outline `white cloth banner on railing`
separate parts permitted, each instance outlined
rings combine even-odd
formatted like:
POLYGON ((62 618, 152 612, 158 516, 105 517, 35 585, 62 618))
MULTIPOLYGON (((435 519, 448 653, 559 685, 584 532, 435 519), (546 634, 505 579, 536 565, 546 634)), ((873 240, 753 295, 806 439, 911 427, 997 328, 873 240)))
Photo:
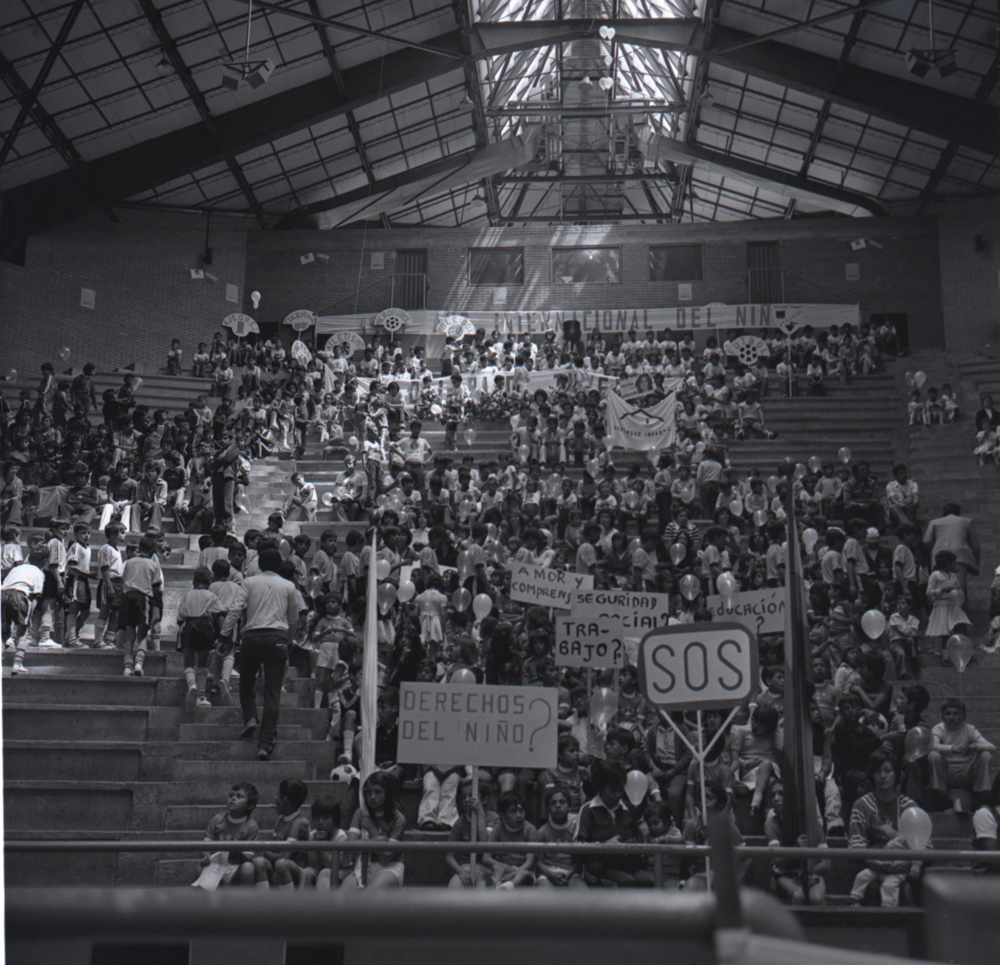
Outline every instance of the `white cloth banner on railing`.
POLYGON ((666 398, 652 406, 640 407, 623 399, 612 388, 607 391, 607 405, 606 412, 608 435, 615 447, 636 451, 662 450, 675 442, 675 424, 676 394, 671 390, 666 398))
MULTIPOLYGON (((579 320, 583 335, 596 329, 603 333, 624 334, 633 329, 642 333, 669 329, 677 331, 774 328, 792 319, 801 327, 808 325, 818 329, 860 323, 860 308, 858 304, 775 303, 713 306, 693 306, 641 309, 609 309, 518 311, 462 311, 461 315, 486 333, 539 334, 549 331, 562 332, 564 322, 572 319, 579 320)), ((319 316, 316 325, 316 335, 348 331, 372 331, 377 312, 335 316, 319 316)), ((439 330, 439 323, 456 312, 451 309, 445 311, 416 310, 409 313, 412 319, 405 327, 405 334, 430 334, 439 330)))
MULTIPOLYGON (((550 393, 557 385, 557 376, 564 375, 569 378, 569 391, 579 391, 591 388, 602 390, 618 381, 617 377, 601 375, 582 369, 558 369, 554 370, 535 370, 529 373, 527 383, 521 383, 520 392, 531 395, 540 388, 550 393)), ((494 391, 496 376, 505 373, 491 370, 477 373, 463 373, 463 382, 474 398, 494 391)), ((408 402, 416 402, 423 387, 422 381, 410 378, 394 376, 382 384, 396 382, 408 402)), ((324 392, 333 393, 334 379, 342 377, 340 373, 334 371, 329 364, 324 364, 324 392)), ((451 377, 435 377, 432 381, 433 388, 439 392, 451 385, 451 377)), ((356 377, 361 393, 369 394, 371 385, 376 379, 365 377, 356 377)))

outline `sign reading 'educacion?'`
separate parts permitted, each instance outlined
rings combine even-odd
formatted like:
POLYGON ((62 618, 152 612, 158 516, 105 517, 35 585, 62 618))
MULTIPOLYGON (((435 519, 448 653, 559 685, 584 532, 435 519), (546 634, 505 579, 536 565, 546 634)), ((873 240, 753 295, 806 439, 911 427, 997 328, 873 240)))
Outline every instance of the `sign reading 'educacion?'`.
POLYGON ((784 632, 785 625, 786 589, 781 587, 739 592, 734 594, 731 608, 727 608, 722 595, 710 595, 707 599, 707 606, 713 615, 713 620, 727 620, 743 624, 755 635, 784 632))

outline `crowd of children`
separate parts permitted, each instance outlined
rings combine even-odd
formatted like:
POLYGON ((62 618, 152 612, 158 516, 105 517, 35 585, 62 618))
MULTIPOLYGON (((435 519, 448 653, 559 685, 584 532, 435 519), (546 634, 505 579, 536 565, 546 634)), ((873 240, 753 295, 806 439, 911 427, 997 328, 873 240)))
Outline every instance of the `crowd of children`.
MULTIPOLYGON (((359 399, 346 358, 336 352, 333 379, 319 360, 290 362, 279 349, 238 358, 247 374, 234 407, 224 386, 214 413, 200 398, 170 425, 157 413, 132 440, 87 431, 79 444, 88 478, 55 505, 49 534, 23 557, 13 514, 4 530, 4 636, 17 650, 14 673, 28 672, 22 659, 26 643, 75 645, 91 608, 89 531, 101 522, 107 540, 97 552, 99 622, 95 644, 124 647, 127 673, 141 674, 146 649, 157 647, 166 547, 153 506, 204 536, 194 580, 177 609, 189 711, 229 702, 230 679, 239 669, 239 632, 222 638, 220 630, 263 551, 281 552, 280 575, 297 586, 300 606, 289 662, 315 681, 315 707, 326 709, 332 765, 353 765, 362 728, 359 679, 368 566, 377 565, 394 592, 380 600, 378 719, 373 724, 377 764, 348 837, 399 840, 407 825, 400 806, 401 780, 423 781, 417 826, 468 841, 474 823, 485 847, 475 867, 457 851, 446 861, 455 887, 651 885, 646 859, 574 860, 569 856, 489 852, 489 842, 650 841, 704 843, 709 813, 726 813, 747 833, 779 836, 784 659, 781 635, 760 637, 761 690, 730 723, 711 711, 701 719, 707 758, 705 802, 687 742, 698 738, 693 715, 664 716, 641 697, 634 667, 599 673, 596 684, 614 687, 619 707, 608 726, 591 726, 587 672, 559 667, 551 614, 511 600, 510 560, 590 574, 597 586, 667 593, 672 623, 708 622, 721 575, 731 575, 739 592, 776 588, 785 583, 785 511, 794 499, 800 523, 815 685, 813 712, 817 794, 827 835, 855 834, 854 803, 880 791, 869 769, 874 752, 885 752, 911 798, 930 808, 947 806, 946 791, 965 782, 987 807, 990 744, 979 742, 975 766, 953 768, 941 755, 966 750, 946 737, 914 758, 906 748, 928 700, 920 684, 892 685, 918 674, 917 641, 962 630, 964 614, 952 591, 948 553, 930 559, 917 527, 918 489, 900 465, 884 490, 865 463, 808 461, 787 478, 732 469, 724 443, 750 433, 767 435, 757 399, 770 390, 797 392, 795 368, 840 359, 848 371, 863 372, 893 347, 891 333, 864 331, 774 340, 783 353, 777 383, 766 367, 736 365, 733 397, 715 345, 696 366, 688 339, 629 340, 606 351, 600 334, 575 359, 549 339, 541 345, 475 338, 473 350, 450 358, 452 395, 431 387, 401 401, 392 398, 396 366, 425 379, 421 352, 404 362, 391 348, 360 361, 358 379, 373 379, 367 400, 359 399), (496 770, 474 794, 469 769, 440 764, 419 769, 395 764, 399 685, 406 680, 446 680, 462 669, 483 683, 557 687, 560 695, 559 763, 544 772, 496 770), (240 539, 231 533, 232 488, 219 487, 220 453, 236 445, 244 473, 252 460, 284 442, 300 450, 315 427, 330 455, 344 454, 344 470, 331 496, 334 517, 368 522, 368 536, 351 528, 340 556, 334 528, 313 539, 287 529, 290 515, 316 519, 316 488, 296 473, 287 509, 240 539), (602 393, 577 372, 649 376, 654 397, 661 378, 683 378, 677 446, 620 475, 606 444, 602 393), (452 450, 460 425, 478 412, 508 417, 512 428, 510 455, 480 461, 432 451, 414 414, 444 421, 452 450), (553 390, 519 395, 520 372, 537 355, 567 366, 553 390), (493 392, 476 400, 461 379, 484 361, 499 368, 493 392), (645 793, 625 796, 628 773, 644 775, 645 793), (491 602, 489 615, 472 613, 470 602, 484 593, 491 602), (128 531, 146 534, 132 548, 124 544, 128 531), (91 508, 77 490, 96 490, 91 508)), ((290 886, 393 887, 403 881, 403 856, 387 850, 354 865, 316 852, 271 854, 206 857, 206 882, 290 886)), ((285 781, 279 793, 277 839, 338 841, 339 818, 328 800, 313 803, 311 833, 299 782, 285 781)), ((253 786, 238 785, 205 840, 256 840, 253 786)), ((790 900, 819 900, 821 864, 802 882, 776 860, 773 886, 790 900)), ((678 861, 664 875, 672 886, 705 887, 702 868, 678 861)), ((217 342, 193 362, 224 372, 237 348, 217 342)), ((169 362, 182 372, 179 344, 169 362)))

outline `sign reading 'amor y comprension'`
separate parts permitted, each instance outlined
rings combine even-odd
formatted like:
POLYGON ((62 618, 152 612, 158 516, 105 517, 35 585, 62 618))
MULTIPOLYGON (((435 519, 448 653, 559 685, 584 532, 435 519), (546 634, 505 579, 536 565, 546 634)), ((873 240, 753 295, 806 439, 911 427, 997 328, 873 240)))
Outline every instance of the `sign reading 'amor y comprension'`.
POLYGON ((756 637, 744 626, 731 621, 661 628, 647 633, 640 642, 637 668, 642 692, 652 704, 671 709, 708 709, 732 707, 753 696, 758 684, 756 637))
POLYGON ((555 614, 556 632, 555 662, 558 666, 608 668, 620 668, 628 664, 635 664, 639 641, 650 630, 667 625, 670 609, 670 595, 608 590, 579 590, 574 593, 568 612, 555 614))
POLYGON ((508 564, 511 572, 511 599, 518 602, 564 609, 571 608, 576 590, 593 590, 593 577, 537 565, 512 561, 508 564))
POLYGON ((553 688, 408 682, 401 684, 397 760, 401 763, 470 765, 538 768, 555 767, 557 762, 558 717, 558 690, 553 688))

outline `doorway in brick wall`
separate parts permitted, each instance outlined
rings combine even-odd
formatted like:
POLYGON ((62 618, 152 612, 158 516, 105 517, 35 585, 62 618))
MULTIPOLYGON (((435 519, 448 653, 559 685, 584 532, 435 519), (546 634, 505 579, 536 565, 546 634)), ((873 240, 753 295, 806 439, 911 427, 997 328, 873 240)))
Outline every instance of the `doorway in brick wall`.
POLYGON ((896 312, 888 313, 873 313, 870 317, 870 326, 874 329, 888 322, 895 327, 899 340, 900 352, 909 353, 908 317, 906 313, 896 312))

